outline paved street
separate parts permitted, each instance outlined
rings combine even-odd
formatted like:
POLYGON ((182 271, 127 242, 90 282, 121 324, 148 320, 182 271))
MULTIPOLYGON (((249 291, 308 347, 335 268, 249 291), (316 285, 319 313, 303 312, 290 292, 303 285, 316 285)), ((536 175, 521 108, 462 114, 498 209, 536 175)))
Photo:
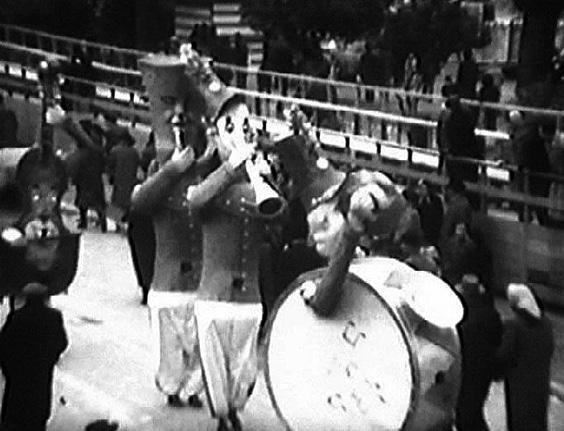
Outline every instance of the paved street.
MULTIPOLYGON (((207 410, 175 409, 167 407, 154 385, 150 335, 147 310, 139 305, 140 293, 137 288, 126 239, 121 235, 114 233, 102 234, 93 227, 82 236, 78 273, 68 295, 54 298, 53 303, 63 310, 71 345, 59 364, 55 386, 56 408, 49 427, 51 431, 76 431, 84 428, 85 424, 94 419, 105 418, 117 420, 121 425, 120 430, 171 430, 215 430, 215 423, 208 418, 207 410)), ((276 417, 268 397, 262 376, 242 418, 246 430, 284 429, 276 417)), ((488 404, 487 413, 493 431, 505 430, 502 386, 498 384, 494 387, 488 404)), ((564 405, 553 398, 551 406, 552 431, 561 430, 564 424, 564 405)))

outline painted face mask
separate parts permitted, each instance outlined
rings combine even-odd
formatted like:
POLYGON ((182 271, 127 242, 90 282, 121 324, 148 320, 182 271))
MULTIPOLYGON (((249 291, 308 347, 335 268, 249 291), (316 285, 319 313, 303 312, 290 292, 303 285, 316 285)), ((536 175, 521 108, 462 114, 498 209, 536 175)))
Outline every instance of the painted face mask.
POLYGON ((250 141, 248 129, 248 120, 250 113, 248 108, 245 104, 241 103, 228 110, 217 119, 218 145, 219 154, 222 160, 226 160, 236 146, 245 143, 252 145, 250 141))

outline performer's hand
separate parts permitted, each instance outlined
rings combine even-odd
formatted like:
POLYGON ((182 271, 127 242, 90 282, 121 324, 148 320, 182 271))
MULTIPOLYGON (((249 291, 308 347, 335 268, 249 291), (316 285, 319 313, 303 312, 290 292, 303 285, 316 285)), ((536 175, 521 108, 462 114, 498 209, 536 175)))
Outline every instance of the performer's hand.
POLYGON ((382 206, 386 207, 388 200, 382 188, 375 184, 371 184, 362 187, 355 191, 351 197, 350 205, 347 217, 348 225, 357 232, 364 232, 365 224, 367 222, 375 221, 378 215, 378 210, 383 208, 382 206))
POLYGON ((66 114, 65 112, 60 105, 59 106, 58 104, 51 107, 47 108, 46 115, 46 120, 47 124, 56 125, 61 124, 65 120, 66 114))
POLYGON ((170 159, 167 164, 170 165, 170 169, 174 170, 176 173, 181 174, 185 172, 193 163, 195 159, 194 151, 192 147, 188 146, 181 150, 176 147, 170 159))
POLYGON ((310 280, 303 283, 300 287, 300 294, 306 304, 307 305, 311 305, 312 302, 314 297, 317 290, 317 286, 314 282, 310 280))
POLYGON ((244 142, 235 142, 234 140, 230 156, 228 161, 234 169, 235 169, 242 165, 246 160, 250 159, 254 152, 254 150, 252 146, 244 142))
POLYGON ((3 230, 1 234, 2 240, 3 240, 12 246, 24 246, 27 241, 24 235, 17 229, 12 227, 8 227, 3 230))

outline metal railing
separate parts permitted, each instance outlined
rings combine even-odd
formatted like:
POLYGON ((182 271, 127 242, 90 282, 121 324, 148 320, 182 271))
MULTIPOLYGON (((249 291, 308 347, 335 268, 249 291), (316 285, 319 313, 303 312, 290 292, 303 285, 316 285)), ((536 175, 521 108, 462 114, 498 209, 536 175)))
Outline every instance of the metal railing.
MULTIPOLYGON (((215 62, 214 67, 220 73, 232 77, 230 84, 238 87, 285 95, 291 94, 298 97, 307 97, 312 87, 324 86, 327 95, 326 99, 335 103, 430 118, 435 118, 444 99, 441 95, 407 92, 402 89, 347 82, 294 74, 258 70, 219 62, 215 62), (412 108, 410 113, 401 108, 408 103, 412 108), (419 113, 413 107, 421 108, 419 113)), ((106 80, 115 85, 140 88, 141 84, 140 74, 137 69, 137 59, 149 53, 142 51, 122 48, 43 32, 0 23, 0 52, 3 60, 19 62, 32 67, 29 56, 36 60, 41 53, 45 55, 54 54, 67 59, 79 48, 85 49, 94 67, 100 75, 97 79, 106 80)), ((552 118, 560 129, 564 111, 529 107, 514 104, 492 103, 463 99, 463 103, 477 110, 482 118, 486 112, 496 117, 497 124, 501 125, 508 112, 514 110, 552 118)))
MULTIPOLYGON (((396 177, 411 180, 425 179, 433 184, 445 185, 448 180, 443 170, 442 156, 437 150, 406 146, 397 142, 330 129, 315 124, 312 132, 320 143, 322 153, 335 163, 346 166, 380 170, 396 177)), ((479 195, 481 209, 486 212, 490 203, 504 201, 519 206, 525 220, 529 220, 530 208, 542 208, 564 212, 564 202, 551 199, 547 196, 534 196, 529 193, 531 179, 543 179, 549 183, 564 183, 564 177, 521 170, 516 166, 489 161, 447 156, 447 159, 474 165, 478 172, 478 182, 467 184, 469 190, 479 195), (520 178, 521 186, 516 186, 516 177, 520 178)), ((111 85, 105 82, 98 82, 66 77, 67 81, 89 89, 90 96, 84 97, 65 90, 63 96, 72 102, 80 109, 86 109, 90 111, 111 110, 134 126, 141 124, 150 126, 151 120, 147 102, 142 92, 136 89, 111 85)), ((253 108, 259 103, 275 102, 287 107, 297 102, 304 108, 329 111, 335 113, 343 112, 359 117, 400 123, 404 125, 415 124, 425 127, 435 127, 434 123, 430 121, 344 106, 304 99, 299 99, 241 89, 233 88, 234 91, 245 96, 253 113, 251 124, 254 128, 263 130, 275 137, 291 134, 289 126, 285 120, 262 115, 253 108)), ((37 84, 33 80, 6 74, 0 69, 0 84, 13 93, 22 94, 29 98, 37 97, 37 84)), ((26 77, 33 77, 34 71, 27 68, 26 77)))

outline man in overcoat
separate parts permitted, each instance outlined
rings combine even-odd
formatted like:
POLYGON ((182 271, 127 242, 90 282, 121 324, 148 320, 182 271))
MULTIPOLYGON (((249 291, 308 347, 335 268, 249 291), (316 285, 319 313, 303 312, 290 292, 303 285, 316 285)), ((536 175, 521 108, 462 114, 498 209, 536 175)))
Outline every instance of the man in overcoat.
POLYGON ((2 425, 12 429, 24 431, 44 431, 51 412, 53 369, 60 356, 67 346, 68 342, 61 312, 46 305, 47 286, 37 283, 30 283, 22 290, 27 299, 23 307, 10 313, 0 333, 0 366, 6 380, 1 413, 2 425))

